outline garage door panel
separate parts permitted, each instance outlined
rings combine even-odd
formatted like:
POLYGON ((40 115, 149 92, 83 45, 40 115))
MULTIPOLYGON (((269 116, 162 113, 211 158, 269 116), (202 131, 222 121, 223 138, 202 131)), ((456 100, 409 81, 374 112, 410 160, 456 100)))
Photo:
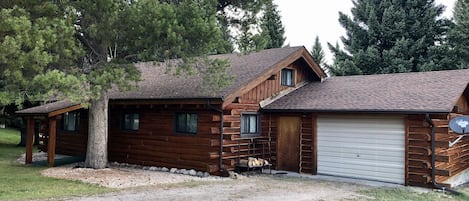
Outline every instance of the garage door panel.
MULTIPOLYGON (((353 138, 370 139, 382 140, 397 139, 404 139, 405 135, 400 138, 394 136, 403 132, 400 130, 392 131, 388 131, 382 130, 377 132, 377 131, 366 130, 366 128, 364 128, 364 130, 360 133, 351 133, 347 131, 338 131, 328 130, 329 135, 327 136, 320 136, 323 138, 334 138, 332 139, 339 138, 348 138, 352 137, 353 134, 353 138)), ((322 130, 318 130, 319 133, 322 130)))
POLYGON ((363 167, 365 165, 370 165, 366 163, 353 163, 353 161, 345 161, 341 163, 341 166, 337 166, 334 162, 330 162, 326 161, 324 163, 327 168, 328 171, 334 170, 336 172, 349 173, 353 172, 353 174, 366 174, 366 172, 370 172, 370 174, 381 175, 393 175, 400 176, 401 172, 396 169, 398 166, 391 164, 389 164, 381 166, 370 166, 368 169, 364 170, 363 167))
POLYGON ((361 153, 363 154, 358 154, 347 152, 330 152, 328 153, 318 154, 318 156, 323 158, 326 157, 333 157, 337 159, 344 158, 342 157, 351 158, 357 158, 357 157, 361 160, 372 160, 372 162, 382 161, 387 162, 387 161, 394 162, 402 162, 402 160, 401 156, 394 154, 381 154, 377 153, 371 154, 361 153))
POLYGON ((387 118, 389 117, 373 117, 326 116, 319 116, 318 119, 318 173, 340 176, 351 177, 374 180, 403 184, 405 175, 405 131, 403 118, 399 117, 387 118))
POLYGON ((391 146, 397 144, 401 144, 402 140, 405 140, 403 139, 399 139, 379 140, 375 139, 359 138, 348 137, 344 138, 339 137, 335 138, 322 138, 318 137, 318 140, 324 141, 335 142, 345 144, 350 143, 354 144, 358 143, 369 144, 378 144, 383 145, 384 143, 391 146))

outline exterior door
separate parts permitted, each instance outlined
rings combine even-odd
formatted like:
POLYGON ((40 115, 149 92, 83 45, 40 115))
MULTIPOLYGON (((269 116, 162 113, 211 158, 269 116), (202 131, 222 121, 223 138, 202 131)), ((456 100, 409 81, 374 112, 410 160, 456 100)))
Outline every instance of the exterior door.
POLYGON ((300 117, 285 117, 279 117, 279 127, 277 139, 277 170, 283 170, 297 172, 299 171, 300 149, 300 121, 301 121, 300 117))

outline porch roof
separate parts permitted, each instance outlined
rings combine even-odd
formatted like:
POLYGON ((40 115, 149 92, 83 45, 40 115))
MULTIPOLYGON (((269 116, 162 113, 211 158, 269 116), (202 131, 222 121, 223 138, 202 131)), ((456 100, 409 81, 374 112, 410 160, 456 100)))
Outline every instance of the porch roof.
POLYGON ((58 101, 39 106, 34 107, 18 111, 16 113, 20 115, 26 115, 35 116, 33 115, 42 116, 47 116, 49 117, 75 110, 82 108, 81 104, 74 103, 68 100, 61 100, 63 101, 58 101))

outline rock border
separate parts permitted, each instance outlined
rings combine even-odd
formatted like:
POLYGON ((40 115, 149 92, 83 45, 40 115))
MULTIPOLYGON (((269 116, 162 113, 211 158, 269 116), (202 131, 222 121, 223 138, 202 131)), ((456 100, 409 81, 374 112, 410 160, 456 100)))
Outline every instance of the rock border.
POLYGON ((114 168, 122 168, 139 169, 151 171, 166 172, 174 174, 179 174, 197 177, 204 178, 212 176, 207 172, 199 171, 198 171, 194 169, 186 169, 170 168, 166 167, 148 166, 139 165, 135 164, 124 163, 114 162, 116 161, 112 162, 109 162, 109 167, 114 168))

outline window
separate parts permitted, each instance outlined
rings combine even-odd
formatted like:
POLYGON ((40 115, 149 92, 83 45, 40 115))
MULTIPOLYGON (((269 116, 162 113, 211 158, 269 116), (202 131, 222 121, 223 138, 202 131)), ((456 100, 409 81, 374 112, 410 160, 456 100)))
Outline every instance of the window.
POLYGON ((195 113, 176 113, 175 118, 175 131, 178 133, 185 133, 196 134, 197 132, 198 115, 195 113))
POLYGON ((259 129, 259 125, 260 123, 258 114, 242 114, 241 117, 241 134, 253 135, 260 134, 259 129))
POLYGON ((282 69, 281 74, 281 85, 284 86, 294 86, 294 70, 290 69, 282 69))
POLYGON ((68 131, 78 131, 80 126, 79 121, 80 123, 80 114, 77 112, 66 112, 68 113, 64 113, 63 120, 63 130, 68 131))
POLYGON ((135 131, 139 129, 139 114, 137 113, 126 113, 125 115, 124 113, 123 124, 123 129, 126 130, 133 130, 135 131))

